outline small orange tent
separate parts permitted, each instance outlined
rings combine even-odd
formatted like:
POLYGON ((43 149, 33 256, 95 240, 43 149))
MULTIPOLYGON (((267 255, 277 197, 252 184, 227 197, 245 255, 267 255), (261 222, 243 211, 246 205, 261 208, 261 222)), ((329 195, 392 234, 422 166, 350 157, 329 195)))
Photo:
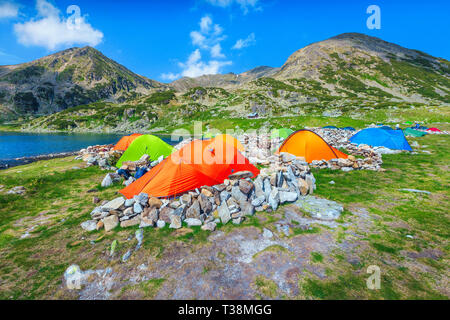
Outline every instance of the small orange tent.
POLYGON ((231 174, 241 171, 248 171, 252 172, 254 177, 259 174, 259 170, 254 166, 233 146, 225 142, 225 139, 214 139, 210 140, 195 140, 175 152, 136 181, 120 191, 125 197, 129 199, 138 194, 143 192, 156 197, 167 197, 172 196, 207 185, 211 186, 222 183, 231 174))
POLYGON ((135 133, 128 136, 123 136, 116 144, 113 149, 114 150, 116 150, 125 151, 134 140, 138 137, 142 135, 142 134, 135 133))
POLYGON ((298 130, 290 135, 282 144, 276 153, 286 152, 294 155, 304 157, 307 162, 310 163, 314 160, 325 160, 327 161, 336 158, 349 158, 346 154, 329 145, 324 139, 312 131, 306 130, 298 130))

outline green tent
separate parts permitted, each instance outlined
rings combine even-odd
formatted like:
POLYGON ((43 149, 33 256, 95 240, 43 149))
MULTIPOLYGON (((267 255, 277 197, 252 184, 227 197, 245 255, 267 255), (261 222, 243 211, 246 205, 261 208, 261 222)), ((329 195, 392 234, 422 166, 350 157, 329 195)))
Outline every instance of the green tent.
POLYGON ((116 164, 117 169, 121 167, 124 161, 137 161, 145 154, 149 155, 151 161, 158 159, 162 154, 165 158, 173 152, 174 148, 159 138, 153 135, 142 135, 134 140, 123 154, 116 164))
POLYGON ((420 137, 421 137, 427 134, 428 133, 424 132, 412 129, 413 128, 407 128, 403 130, 405 136, 420 137))
POLYGON ((403 123, 406 125, 413 125, 413 122, 411 121, 407 121, 403 123))
POLYGON ((289 135, 291 135, 294 131, 288 128, 279 128, 281 129, 276 129, 272 130, 271 137, 271 139, 277 138, 278 137, 286 139, 289 135))

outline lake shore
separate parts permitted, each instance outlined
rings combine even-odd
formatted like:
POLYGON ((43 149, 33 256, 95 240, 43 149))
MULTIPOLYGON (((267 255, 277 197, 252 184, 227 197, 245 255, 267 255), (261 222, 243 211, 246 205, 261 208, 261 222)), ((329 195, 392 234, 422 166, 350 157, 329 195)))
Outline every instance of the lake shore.
POLYGON ((56 153, 46 154, 34 156, 25 157, 21 157, 9 160, 0 160, 0 170, 2 170, 14 167, 32 163, 37 161, 54 159, 58 158, 62 158, 78 154, 79 150, 78 151, 66 152, 56 153))

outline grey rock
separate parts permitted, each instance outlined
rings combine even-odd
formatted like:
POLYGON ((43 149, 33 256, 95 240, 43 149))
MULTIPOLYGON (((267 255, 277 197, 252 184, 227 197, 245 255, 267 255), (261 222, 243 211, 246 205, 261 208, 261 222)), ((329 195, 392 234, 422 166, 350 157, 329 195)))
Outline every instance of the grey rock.
POLYGON ((230 193, 226 191, 222 191, 220 194, 220 198, 221 202, 226 202, 231 196, 231 194, 230 193))
POLYGON ((266 200, 265 195, 260 195, 260 196, 256 198, 253 200, 252 200, 251 204, 256 207, 261 206, 265 201, 266 200))
POLYGON ((405 191, 409 192, 418 193, 431 194, 431 192, 422 190, 413 189, 403 188, 404 189, 399 189, 399 191, 405 191))
POLYGON ((159 213, 159 220, 163 220, 166 223, 171 223, 171 218, 170 218, 173 214, 175 210, 169 207, 170 206, 165 206, 167 207, 162 208, 159 213))
POLYGON ((198 201, 200 205, 200 207, 203 212, 203 213, 208 214, 212 211, 212 204, 208 197, 203 194, 200 194, 198 198, 198 201))
POLYGON ((165 221, 161 220, 158 220, 156 224, 157 227, 160 228, 164 228, 166 224, 165 221))
POLYGON ((295 205, 299 207, 300 210, 310 215, 313 219, 326 220, 334 220, 338 218, 343 211, 343 206, 336 202, 325 199, 318 198, 309 195, 304 197, 299 198, 295 205))
POLYGON ((279 192, 280 204, 282 204, 288 202, 292 202, 296 201, 298 197, 298 193, 296 192, 291 192, 281 191, 279 192))
POLYGON ((110 201, 104 205, 102 207, 103 210, 107 211, 114 210, 118 210, 125 202, 125 198, 123 197, 119 197, 110 201))
POLYGON ((125 204, 124 202, 125 207, 130 207, 134 205, 135 201, 134 199, 129 199, 125 200, 125 204))
POLYGON ((240 206, 242 214, 242 215, 246 216, 250 216, 254 215, 255 211, 255 207, 249 202, 244 202, 246 203, 242 203, 240 206))
POLYGON ((201 228, 202 230, 207 231, 211 231, 211 232, 215 230, 216 226, 216 223, 214 222, 207 222, 209 223, 205 223, 201 228))
POLYGON ((244 217, 238 217, 233 219, 232 218, 232 223, 237 225, 241 224, 244 220, 244 217))
POLYGON ((127 251, 122 257, 122 262, 125 262, 131 257, 132 251, 131 249, 127 251))
POLYGON ((134 213, 138 214, 142 213, 143 209, 140 203, 139 202, 135 202, 133 206, 134 213))
POLYGON ((117 227, 119 223, 119 220, 117 216, 116 215, 112 215, 103 219, 103 222, 106 233, 107 232, 117 227))
POLYGON ((173 214, 173 215, 170 216, 171 222, 169 226, 169 228, 178 229, 182 227, 182 223, 181 216, 173 214))
POLYGON ((273 237, 273 234, 269 229, 265 228, 263 230, 263 234, 262 234, 264 238, 269 239, 273 237))
POLYGON ((239 203, 246 202, 247 200, 247 195, 241 192, 240 188, 237 186, 233 186, 232 189, 231 193, 232 197, 238 201, 239 203))
POLYGON ((126 208, 123 212, 124 215, 128 216, 132 216, 134 214, 133 207, 130 207, 126 208))
POLYGON ((222 203, 218 208, 218 213, 221 220, 223 224, 225 224, 231 219, 231 215, 226 202, 222 202, 222 203))
POLYGON ((144 193, 141 193, 137 195, 132 199, 134 199, 136 203, 137 202, 144 206, 147 204, 149 198, 148 194, 144 193))
POLYGON ((254 186, 255 194, 257 198, 263 196, 264 196, 263 185, 263 181, 260 175, 258 175, 254 181, 254 186))
POLYGON ((104 177, 104 178, 102 182, 101 181, 101 186, 104 187, 108 187, 112 185, 113 183, 113 181, 109 173, 104 177))
POLYGON ((186 222, 188 226, 200 226, 202 225, 202 221, 200 219, 192 218, 188 218, 183 221, 186 222))
POLYGON ((271 191, 270 195, 269 196, 268 204, 271 206, 274 211, 277 210, 278 206, 280 202, 280 197, 279 193, 278 188, 274 187, 271 191))
POLYGON ((200 206, 198 200, 194 200, 192 204, 186 211, 186 218, 194 218, 198 219, 200 216, 200 206))
POLYGON ((253 187, 253 183, 251 181, 247 181, 247 180, 242 179, 240 180, 239 181, 239 190, 243 193, 247 195, 252 191, 253 187))
POLYGON ((270 194, 272 190, 271 183, 270 185, 270 180, 267 176, 263 181, 264 191, 266 199, 267 203, 268 202, 270 194))
POLYGON ((84 230, 88 231, 91 231, 96 230, 97 225, 97 221, 93 220, 89 220, 82 223, 81 222, 81 226, 84 230))

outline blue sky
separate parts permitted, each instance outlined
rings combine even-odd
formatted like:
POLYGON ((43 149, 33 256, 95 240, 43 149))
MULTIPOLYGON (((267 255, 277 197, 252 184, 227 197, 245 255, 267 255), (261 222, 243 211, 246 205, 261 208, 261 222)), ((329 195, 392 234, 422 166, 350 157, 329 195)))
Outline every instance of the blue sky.
POLYGON ((160 81, 167 82, 182 76, 195 76, 206 73, 243 72, 261 65, 280 67, 293 52, 313 42, 320 41, 344 32, 360 32, 450 60, 450 1, 352 1, 222 0, 149 0, 145 1, 23 0, 0 0, 0 65, 22 63, 74 46, 91 45, 138 74, 160 81), (381 29, 368 30, 366 23, 368 16, 366 9, 371 5, 378 5, 381 11, 381 29), (80 17, 74 20, 76 10, 66 13, 69 5, 76 5, 80 10, 80 17))

